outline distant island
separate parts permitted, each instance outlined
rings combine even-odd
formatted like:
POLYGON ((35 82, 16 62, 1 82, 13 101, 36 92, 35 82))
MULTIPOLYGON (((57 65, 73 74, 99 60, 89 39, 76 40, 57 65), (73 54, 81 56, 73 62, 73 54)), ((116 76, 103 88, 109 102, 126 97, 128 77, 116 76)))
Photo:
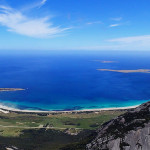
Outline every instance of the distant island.
POLYGON ((94 61, 102 63, 116 63, 117 61, 104 60, 92 60, 94 61))
POLYGON ((101 61, 101 63, 116 63, 118 61, 107 61, 103 60, 105 61, 101 61))
POLYGON ((150 73, 150 69, 143 69, 129 70, 120 70, 106 69, 96 69, 99 71, 109 71, 114 72, 127 73, 150 73))
POLYGON ((24 90, 26 89, 20 88, 0 88, 0 92, 3 91, 19 91, 24 90))

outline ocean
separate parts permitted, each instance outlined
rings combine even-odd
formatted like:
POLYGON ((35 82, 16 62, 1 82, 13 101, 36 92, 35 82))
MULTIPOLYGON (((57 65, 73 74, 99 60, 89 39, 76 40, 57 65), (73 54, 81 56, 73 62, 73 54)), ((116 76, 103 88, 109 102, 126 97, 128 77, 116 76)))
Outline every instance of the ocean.
POLYGON ((99 71, 96 69, 110 69, 119 70, 150 69, 150 52, 114 51, 53 51, 38 51, 34 50, 30 51, 13 51, 4 51, 0 52, 0 88, 24 88, 27 90, 21 91, 0 92, 0 103, 7 106, 24 110, 71 110, 94 109, 101 108, 122 107, 138 105, 149 100, 150 98, 150 73, 123 73, 107 71, 99 71))

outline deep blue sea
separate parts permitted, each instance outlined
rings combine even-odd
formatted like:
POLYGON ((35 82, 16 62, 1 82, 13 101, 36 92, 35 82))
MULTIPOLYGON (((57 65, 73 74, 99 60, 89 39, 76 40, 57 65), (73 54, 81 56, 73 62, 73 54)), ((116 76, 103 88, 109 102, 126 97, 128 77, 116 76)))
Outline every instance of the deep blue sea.
POLYGON ((0 88, 25 88, 26 91, 0 92, 0 103, 14 108, 36 110, 65 110, 86 109, 101 108, 118 107, 138 105, 149 100, 150 98, 150 73, 123 73, 104 71, 99 71, 96 69, 150 69, 150 53, 146 52, 135 52, 127 51, 129 52, 109 51, 46 51, 4 51, 0 53, 0 88), (113 63, 101 63, 101 61, 116 61, 113 63))

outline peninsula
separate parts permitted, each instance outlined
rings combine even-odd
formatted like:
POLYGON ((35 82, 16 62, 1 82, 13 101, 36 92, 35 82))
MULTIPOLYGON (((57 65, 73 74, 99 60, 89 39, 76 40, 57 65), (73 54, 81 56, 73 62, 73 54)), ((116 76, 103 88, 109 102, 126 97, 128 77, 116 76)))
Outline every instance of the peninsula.
POLYGON ((99 71, 109 71, 114 72, 127 73, 150 73, 150 69, 143 69, 129 70, 120 70, 106 69, 96 69, 99 71))

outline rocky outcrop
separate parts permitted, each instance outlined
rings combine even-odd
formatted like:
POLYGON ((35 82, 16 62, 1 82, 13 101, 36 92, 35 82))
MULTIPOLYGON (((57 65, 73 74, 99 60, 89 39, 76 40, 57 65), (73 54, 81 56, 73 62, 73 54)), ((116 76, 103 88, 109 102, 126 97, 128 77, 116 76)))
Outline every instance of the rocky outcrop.
POLYGON ((136 108, 131 111, 128 112, 102 125, 102 126, 97 132, 97 136, 91 143, 87 144, 86 149, 89 150, 150 150, 150 102, 147 102, 136 108))

